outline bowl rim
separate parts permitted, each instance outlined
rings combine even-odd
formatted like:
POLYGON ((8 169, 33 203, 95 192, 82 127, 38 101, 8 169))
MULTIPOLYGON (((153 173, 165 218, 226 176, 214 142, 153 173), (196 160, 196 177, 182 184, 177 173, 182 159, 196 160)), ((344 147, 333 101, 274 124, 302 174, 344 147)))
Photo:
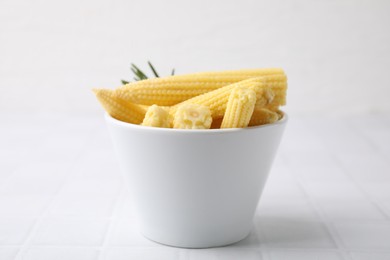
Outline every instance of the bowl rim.
POLYGON ((106 112, 104 116, 107 122, 122 127, 130 129, 146 131, 151 131, 177 133, 199 134, 216 133, 230 133, 234 132, 253 131, 260 129, 268 128, 286 124, 288 120, 288 115, 284 111, 280 111, 283 113, 283 117, 279 120, 273 123, 258 126, 254 126, 245 128, 237 128, 215 129, 179 129, 169 128, 151 127, 128 123, 114 118, 107 113, 106 112))

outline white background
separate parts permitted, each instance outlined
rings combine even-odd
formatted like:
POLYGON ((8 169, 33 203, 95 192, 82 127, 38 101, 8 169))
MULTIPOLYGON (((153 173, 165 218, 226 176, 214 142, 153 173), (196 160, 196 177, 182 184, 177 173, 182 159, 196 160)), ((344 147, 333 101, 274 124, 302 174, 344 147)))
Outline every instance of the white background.
POLYGON ((199 71, 267 67, 283 67, 289 76, 288 112, 298 114, 343 115, 378 112, 388 112, 390 108, 390 92, 388 76, 390 65, 390 2, 385 0, 337 1, 251 1, 247 0, 235 1, 139 1, 94 1, 0 0, 0 111, 44 111, 101 112, 100 107, 89 90, 93 87, 117 87, 121 78, 130 79, 130 61, 144 67, 149 59, 164 75, 173 67, 180 73, 199 71))

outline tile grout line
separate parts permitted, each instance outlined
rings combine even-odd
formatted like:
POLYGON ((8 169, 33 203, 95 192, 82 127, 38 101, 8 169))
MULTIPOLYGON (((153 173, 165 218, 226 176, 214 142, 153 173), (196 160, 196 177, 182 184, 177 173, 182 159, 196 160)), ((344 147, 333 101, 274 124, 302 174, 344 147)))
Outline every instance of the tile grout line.
POLYGON ((76 158, 69 168, 69 172, 72 172, 65 179, 58 189, 53 195, 47 206, 43 209, 41 213, 37 218, 24 242, 22 243, 18 252, 14 259, 17 260, 21 260, 24 252, 28 247, 30 244, 43 220, 47 215, 49 211, 54 204, 57 200, 61 191, 62 191, 66 184, 70 181, 72 177, 76 175, 76 171, 73 171, 80 161, 81 156, 86 152, 86 145, 85 143, 84 149, 80 151, 79 155, 76 158))
POLYGON ((331 222, 325 217, 326 214, 322 212, 322 211, 312 200, 307 194, 307 192, 304 186, 300 180, 296 180, 297 183, 301 190, 302 190, 307 201, 313 208, 320 218, 321 222, 324 224, 326 229, 337 248, 338 249, 337 251, 341 253, 344 259, 351 259, 348 253, 348 251, 341 238, 335 229, 335 228, 331 222))
MULTIPOLYGON (((321 211, 323 210, 319 208, 313 200, 308 194, 305 187, 303 182, 300 179, 298 175, 294 169, 290 167, 289 168, 294 174, 294 181, 298 186, 302 192, 306 200, 309 204, 312 207, 319 217, 321 221, 325 226, 327 231, 338 250, 346 260, 352 259, 348 253, 348 251, 342 240, 339 236, 332 223, 326 218, 326 214, 321 211)), ((287 159, 286 161, 287 165, 289 164, 287 159)))
MULTIPOLYGON (((262 238, 264 240, 262 241, 267 241, 267 237, 265 233, 259 232, 258 233, 258 229, 260 229, 261 225, 261 223, 255 223, 258 225, 256 231, 256 237, 258 238, 259 242, 259 247, 256 248, 258 248, 261 255, 264 260, 272 260, 272 258, 270 252, 272 249, 267 246, 266 243, 261 243, 262 238)), ((270 176, 272 170, 275 165, 273 164, 269 170, 270 172, 269 173, 266 181, 259 201, 257 207, 260 205, 264 190, 269 180, 270 176)), ((286 160, 284 156, 283 157, 283 152, 279 152, 275 157, 274 162, 275 160, 277 155, 279 157, 284 167, 287 167, 286 160)))
POLYGON ((117 217, 118 211, 122 209, 124 207, 126 191, 127 187, 128 186, 124 185, 121 190, 117 198, 113 208, 112 213, 110 217, 110 221, 106 230, 104 238, 102 243, 100 247, 99 248, 99 253, 98 260, 103 260, 105 251, 108 246, 109 238, 110 240, 113 231, 111 231, 115 228, 117 221, 117 217))
POLYGON ((354 128, 352 124, 351 126, 351 123, 347 121, 346 124, 347 128, 351 129, 350 130, 350 131, 354 131, 358 133, 371 147, 374 150, 378 153, 379 153, 382 158, 385 162, 386 163, 390 166, 390 164, 387 163, 388 161, 388 159, 386 155, 381 148, 376 145, 375 142, 373 142, 369 135, 368 135, 362 131, 358 129, 360 128, 354 128))
MULTIPOLYGON (((8 186, 10 182, 12 177, 16 175, 17 173, 17 171, 20 166, 19 167, 20 160, 17 160, 16 166, 17 165, 12 171, 5 179, 1 184, 0 187, 0 191, 1 193, 1 189, 8 186)), ((23 151, 19 151, 17 152, 17 156, 19 157, 25 154, 25 153, 24 149, 23 151)))
POLYGON ((339 159, 336 155, 331 155, 336 163, 336 164, 345 174, 356 187, 372 205, 381 213, 381 215, 385 217, 387 219, 385 220, 390 220, 390 217, 378 202, 371 197, 366 190, 362 187, 360 183, 353 178, 348 169, 345 168, 342 164, 339 159))
MULTIPOLYGON (((256 228, 255 226, 256 233, 255 233, 257 240, 258 238, 259 246, 255 248, 258 249, 260 254, 264 260, 271 260, 269 253, 269 249, 266 244, 267 243, 261 243, 262 240, 265 241, 267 240, 265 233, 258 232, 261 227, 261 225, 260 223, 256 223, 256 228)), ((260 196, 260 200, 258 205, 257 207, 259 206, 261 199, 262 196, 260 196)))
MULTIPOLYGON (((260 254, 264 260, 272 260, 271 254, 270 252, 272 249, 267 246, 266 243, 261 243, 261 240, 266 241, 267 241, 267 237, 265 233, 259 232, 258 231, 261 227, 261 223, 255 223, 257 224, 256 228, 256 236, 259 242, 259 247, 257 247, 259 251, 260 254)), ((277 156, 279 156, 282 163, 283 163, 284 167, 287 167, 286 160, 282 153, 281 153, 277 156)), ((273 165, 270 170, 268 177, 263 188, 263 192, 270 176, 273 165)), ((258 203, 257 207, 259 207, 261 200, 263 194, 261 194, 260 199, 258 203)))
MULTIPOLYGON (((388 220, 390 220, 390 216, 380 203, 378 203, 376 199, 372 198, 372 196, 364 189, 360 183, 353 178, 349 170, 344 167, 337 155, 331 154, 331 155, 339 168, 343 170, 343 171, 347 176, 363 194, 370 203, 388 220)), ((382 158, 384 162, 390 166, 385 155, 384 155, 382 150, 377 147, 367 135, 362 132, 351 127, 350 124, 347 124, 347 128, 348 126, 351 130, 358 132, 373 148, 382 158)))
POLYGON ((48 213, 51 207, 57 200, 58 196, 63 188, 71 177, 71 175, 69 175, 64 181, 57 191, 54 193, 47 206, 43 209, 41 213, 37 218, 24 242, 21 246, 19 251, 15 258, 16 259, 21 259, 21 254, 27 249, 30 244, 32 240, 32 239, 36 233, 38 228, 41 224, 43 220, 43 219, 48 213))
MULTIPOLYGON (((257 249, 258 253, 261 255, 262 259, 263 260, 270 260, 268 256, 267 250, 267 246, 265 244, 261 243, 261 238, 265 236, 259 232, 258 231, 260 227, 261 226, 257 223, 255 223, 254 228, 255 232, 255 236, 258 243, 258 246, 254 247, 248 246, 250 247, 239 248, 242 249, 257 249)), ((258 214, 255 214, 255 218, 256 216, 258 214)))
MULTIPOLYGON (((16 259, 21 259, 22 253, 27 249, 36 233, 38 228, 41 224, 52 206, 57 200, 58 196, 63 188, 70 179, 73 174, 70 174, 64 181, 57 191, 55 192, 47 206, 37 218, 29 234, 22 245, 21 246, 19 251, 15 258, 16 259)), ((72 168, 71 166, 70 169, 72 168)))
MULTIPOLYGON (((263 241, 267 241, 267 237, 265 233, 259 232, 258 231, 261 227, 261 223, 256 223, 256 238, 257 238, 259 242, 259 246, 257 247, 256 247, 259 251, 259 252, 263 259, 264 258, 263 260, 272 260, 271 254, 272 248, 269 247, 265 244, 267 243, 261 243, 262 239, 263 241)), ((283 163, 284 167, 287 167, 287 165, 285 157, 284 158, 283 153, 281 153, 277 156, 279 156, 282 163, 283 163)), ((266 185, 267 185, 268 179, 270 176, 271 172, 270 172, 263 188, 263 192, 266 185)), ((258 203, 257 207, 259 207, 261 200, 263 194, 261 194, 260 199, 258 203)), ((271 171, 273 166, 272 166, 270 170, 271 171)))

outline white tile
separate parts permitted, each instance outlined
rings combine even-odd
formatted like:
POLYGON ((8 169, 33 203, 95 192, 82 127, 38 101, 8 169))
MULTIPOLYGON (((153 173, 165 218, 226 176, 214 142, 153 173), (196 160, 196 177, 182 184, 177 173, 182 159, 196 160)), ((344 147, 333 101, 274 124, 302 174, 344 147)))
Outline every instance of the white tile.
POLYGON ((323 167, 325 165, 334 165, 336 162, 334 158, 332 157, 330 152, 326 151, 294 151, 296 152, 286 154, 286 160, 289 166, 295 168, 310 168, 315 169, 323 167))
POLYGON ((100 179, 91 177, 87 178, 79 178, 76 177, 72 179, 65 184, 60 192, 69 193, 86 193, 101 194, 114 195, 119 193, 124 186, 122 181, 116 178, 110 179, 109 180, 105 179, 100 179))
POLYGON ((22 244, 30 232, 35 222, 35 219, 23 218, 0 218, 0 245, 18 245, 22 244))
POLYGON ((299 221, 281 217, 277 218, 267 218, 257 218, 257 233, 259 234, 260 242, 267 247, 276 248, 334 248, 335 245, 324 225, 320 222, 316 221, 299 221))
MULTIPOLYGON (((114 148, 112 144, 110 139, 110 143, 106 145, 104 145, 108 147, 95 148, 93 144, 88 144, 87 147, 86 151, 82 158, 83 158, 83 161, 94 163, 106 163, 104 164, 110 163, 110 164, 118 162, 114 148)), ((109 132, 105 133, 107 139, 109 139, 108 133, 109 132)), ((98 143, 101 141, 99 140, 93 140, 93 141, 98 143)))
POLYGON ((264 200, 260 202, 257 211, 256 215, 266 218, 281 218, 281 217, 293 220, 314 220, 318 219, 318 216, 313 208, 305 201, 295 201, 288 199, 281 199, 275 200, 264 200))
POLYGON ((300 132, 296 129, 292 130, 290 125, 288 125, 285 132, 280 146, 280 150, 287 153, 299 151, 326 151, 326 148, 321 139, 313 135, 310 131, 306 130, 305 132, 300 132))
POLYGON ((354 260, 389 260, 390 258, 390 252, 384 253, 383 251, 382 253, 378 252, 352 252, 350 253, 353 259, 354 260))
POLYGON ((269 175, 267 183, 269 182, 273 183, 288 182, 293 182, 293 179, 294 177, 289 167, 288 167, 284 165, 273 165, 271 169, 269 175))
POLYGON ((320 250, 312 250, 308 251, 298 250, 270 250, 272 251, 268 252, 270 260, 343 260, 344 258, 337 252, 326 251, 320 250))
POLYGON ((380 200, 390 200, 390 190, 389 185, 388 183, 380 182, 364 182, 366 183, 361 183, 361 187, 367 192, 369 196, 375 199, 380 200))
POLYGON ((3 260, 14 260, 19 250, 19 248, 13 247, 0 247, 0 259, 3 260))
POLYGON ((141 234, 139 229, 135 220, 130 218, 121 218, 116 220, 116 222, 111 232, 109 241, 109 245, 116 246, 121 246, 142 247, 162 247, 162 245, 152 241, 146 238, 141 234))
POLYGON ((124 192, 123 200, 123 204, 117 214, 119 218, 134 218, 136 214, 135 213, 135 207, 133 203, 132 204, 132 199, 130 196, 128 189, 125 189, 124 192))
POLYGON ((116 200, 116 196, 114 195, 87 193, 67 193, 61 192, 57 198, 54 205, 52 205, 47 215, 54 216, 67 216, 90 217, 109 217, 112 213, 114 205, 116 200))
POLYGON ((45 149, 61 151, 69 151, 67 152, 75 151, 79 151, 86 147, 87 142, 89 137, 89 132, 87 133, 71 133, 67 132, 63 133, 54 132, 48 137, 42 145, 43 148, 45 149))
POLYGON ((77 220, 54 218, 47 218, 42 221, 35 234, 32 241, 33 245, 64 245, 87 246, 100 246, 106 233, 108 221, 106 220, 77 220))
POLYGON ((346 201, 342 200, 335 200, 323 201, 318 204, 319 206, 329 219, 334 221, 341 220, 385 220, 386 216, 381 213, 373 204, 366 200, 362 199, 358 201, 346 201))
POLYGON ((49 204, 52 198, 51 196, 40 194, 30 194, 24 193, 18 192, 20 193, 0 193, 0 217, 25 216, 39 216, 45 209, 49 204))
POLYGON ((299 177, 302 181, 307 182, 349 182, 350 179, 337 164, 337 162, 334 158, 330 156, 329 152, 318 152, 312 151, 310 152, 298 152, 290 153, 286 156, 289 166, 295 175, 299 177))
POLYGON ((114 152, 113 148, 105 149, 99 150, 91 148, 93 147, 87 146, 87 150, 85 152, 80 158, 84 163, 88 164, 93 166, 94 165, 114 166, 118 163, 115 152, 114 152))
POLYGON ((95 249, 85 248, 61 248, 39 247, 30 247, 22 253, 21 260, 94 260, 98 259, 99 251, 95 249))
POLYGON ((364 153, 354 154, 339 154, 338 157, 342 165, 349 175, 355 180, 363 183, 368 182, 386 182, 390 184, 390 178, 389 169, 390 165, 388 161, 376 153, 370 153, 364 150, 364 153))
POLYGON ((7 180, 10 178, 17 168, 17 163, 15 162, 10 162, 1 160, 0 163, 0 187, 1 187, 7 184, 7 180))
MULTIPOLYGON (((92 173, 99 170, 99 168, 104 167, 99 171, 105 171, 110 174, 118 169, 119 169, 119 164, 118 166, 116 155, 114 151, 113 147, 110 143, 110 146, 105 148, 99 149, 93 147, 97 146, 92 143, 94 140, 90 137, 87 142, 84 146, 83 152, 79 155, 78 161, 80 169, 79 173, 81 173, 84 168, 87 171, 91 171, 92 173)), ((95 142, 100 142, 96 139, 95 142)), ((106 137, 109 138, 109 136, 106 137)))
POLYGON ((370 114, 372 115, 356 116, 351 116, 347 118, 348 125, 352 126, 352 127, 357 129, 361 132, 382 131, 390 130, 390 121, 388 115, 379 114, 375 115, 370 114))
POLYGON ((306 190, 310 197, 314 198, 317 202, 338 200, 341 201, 353 201, 358 202, 362 200, 366 200, 365 195, 359 190, 355 184, 351 183, 305 183, 304 186, 306 190))
POLYGON ((390 219, 390 200, 382 200, 384 201, 379 201, 378 204, 382 207, 385 212, 386 216, 390 219))
POLYGON ((80 158, 79 163, 74 167, 75 177, 74 175, 75 180, 83 180, 92 179, 106 181, 110 181, 115 180, 123 183, 123 177, 118 164, 109 162, 104 160, 93 162, 87 161, 83 158, 80 158))
POLYGON ((40 144, 45 140, 46 136, 46 131, 43 129, 38 129, 30 125, 26 125, 22 127, 20 127, 13 125, 3 125, 0 129, 0 141, 2 148, 22 150, 21 149, 31 148, 35 147, 40 144))
POLYGON ((323 142, 327 150, 336 153, 345 153, 350 154, 359 153, 359 151, 363 151, 374 152, 375 150, 374 146, 368 141, 362 135, 355 131, 344 122, 340 119, 329 119, 325 120, 321 119, 315 119, 310 123, 306 122, 308 126, 312 131, 316 132, 323 142))
POLYGON ((300 201, 304 201, 305 197, 303 192, 295 182, 281 182, 273 181, 271 178, 265 185, 265 186, 261 199, 261 201, 268 200, 273 200, 278 199, 285 200, 287 197, 289 200, 300 201))
POLYGON ((5 125, 11 126, 21 131, 26 128, 39 129, 53 129, 61 119, 59 118, 57 113, 53 114, 54 113, 43 113, 35 111, 32 113, 14 113, 16 112, 9 113, 5 113, 1 114, 2 122, 5 125))
POLYGON ((0 146, 0 156, 1 160, 0 163, 6 162, 7 163, 17 163, 22 159, 20 155, 21 155, 21 151, 18 149, 11 149, 0 146))
POLYGON ((221 248, 201 249, 191 249, 185 250, 186 259, 191 260, 235 260, 239 259, 250 260, 259 260, 263 259, 259 250, 254 248, 242 249, 233 248, 229 247, 225 247, 221 248))
POLYGON ((306 120, 299 119, 290 117, 289 121, 286 128, 280 147, 281 151, 291 152, 304 151, 325 151, 326 148, 323 142, 312 129, 310 129, 309 125, 306 120))
POLYGON ((351 221, 347 222, 339 222, 333 223, 337 231, 345 245, 350 248, 373 249, 390 249, 390 222, 386 221, 351 221))
POLYGON ((32 149, 24 150, 22 156, 25 158, 26 162, 32 162, 47 163, 51 162, 60 163, 68 163, 73 164, 80 155, 82 151, 80 148, 80 150, 72 149, 60 149, 53 147, 49 147, 43 146, 38 149, 32 149))
POLYGON ((89 138, 89 133, 82 133, 62 132, 54 131, 42 142, 32 148, 26 149, 22 152, 26 162, 56 162, 60 163, 67 162, 73 162, 80 156, 81 152, 85 150, 87 141, 89 138))
POLYGON ((20 166, 9 179, 5 186, 0 187, 0 191, 3 192, 21 194, 52 194, 56 192, 64 182, 67 175, 70 165, 66 164, 44 163, 27 163, 27 164, 20 166))
POLYGON ((284 152, 283 154, 282 150, 278 150, 278 151, 274 159, 273 166, 274 167, 281 166, 285 166, 286 162, 285 158, 284 157, 284 152))
POLYGON ((89 150, 94 150, 94 151, 98 150, 103 151, 103 150, 112 152, 113 154, 113 145, 110 136, 109 132, 105 125, 104 126, 96 130, 92 135, 90 139, 87 143, 87 146, 89 150))
POLYGON ((64 119, 57 125, 57 127, 58 131, 66 133, 66 132, 75 133, 85 132, 88 133, 98 128, 102 128, 106 127, 105 122, 103 117, 100 117, 94 114, 72 114, 65 115, 64 119))
POLYGON ((179 253, 181 249, 171 248, 166 247, 164 248, 133 248, 113 247, 107 249, 104 253, 104 260, 127 260, 131 259, 142 260, 161 260, 165 259, 170 260, 179 260, 179 253))
POLYGON ((351 181, 350 179, 340 167, 333 165, 321 165, 316 167, 300 167, 294 168, 294 172, 301 181, 307 183, 307 182, 322 183, 326 182, 331 183, 338 183, 342 182, 347 183, 351 181))
POLYGON ((363 124, 361 119, 359 122, 352 122, 358 129, 361 132, 378 148, 385 152, 390 152, 390 125, 387 120, 383 120, 383 117, 371 118, 366 117, 363 124))

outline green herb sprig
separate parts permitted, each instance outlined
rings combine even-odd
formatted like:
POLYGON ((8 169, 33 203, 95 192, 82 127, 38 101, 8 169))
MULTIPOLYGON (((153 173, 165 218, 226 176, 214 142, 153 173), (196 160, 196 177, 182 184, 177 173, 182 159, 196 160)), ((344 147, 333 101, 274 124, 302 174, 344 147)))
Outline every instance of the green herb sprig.
MULTIPOLYGON (((141 70, 135 64, 131 63, 131 67, 130 68, 134 75, 133 79, 135 80, 133 81, 138 81, 150 78, 141 70)), ((150 61, 147 62, 147 63, 153 74, 156 78, 160 77, 153 65, 152 65, 150 61)), ((121 80, 121 83, 124 85, 130 83, 130 81, 125 80, 121 80)), ((171 74, 172 77, 175 73, 175 69, 172 69, 171 74)))

